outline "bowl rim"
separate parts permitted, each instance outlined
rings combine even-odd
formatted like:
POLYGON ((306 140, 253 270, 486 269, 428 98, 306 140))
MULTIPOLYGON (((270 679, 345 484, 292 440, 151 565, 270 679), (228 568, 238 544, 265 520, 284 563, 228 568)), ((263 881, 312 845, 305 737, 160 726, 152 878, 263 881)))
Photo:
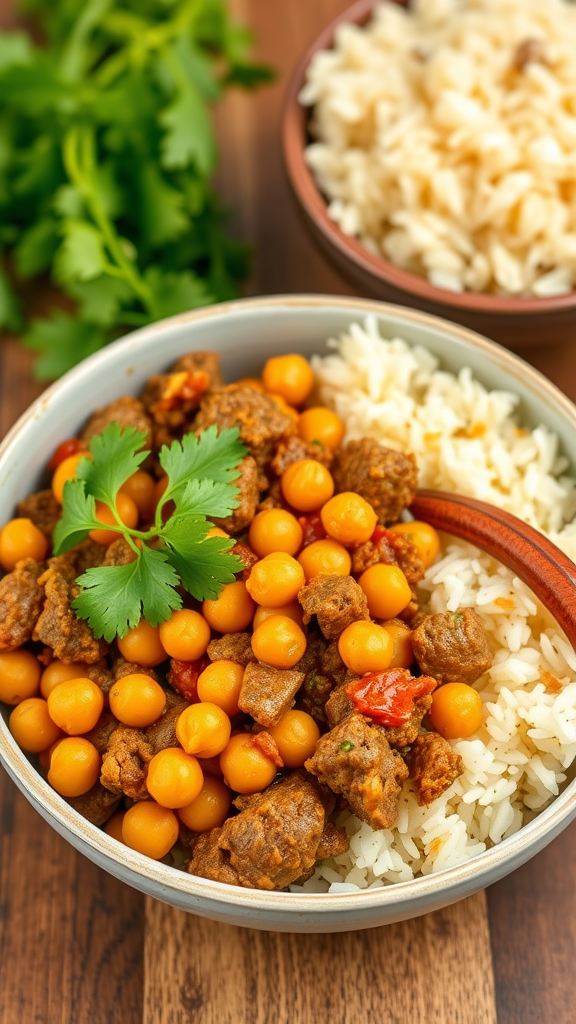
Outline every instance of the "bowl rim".
POLYGON ((328 215, 327 204, 304 158, 307 112, 297 99, 305 82, 306 72, 313 57, 318 51, 333 48, 336 29, 345 24, 365 25, 374 8, 383 2, 391 2, 401 6, 408 6, 403 0, 357 0, 353 4, 330 21, 309 46, 292 73, 285 93, 281 123, 282 147, 285 169, 296 200, 314 227, 324 239, 344 260, 354 263, 358 268, 383 285, 392 286, 423 301, 471 313, 503 316, 558 313, 576 308, 576 288, 562 295, 545 297, 530 296, 522 297, 468 291, 456 292, 433 285, 425 278, 402 269, 383 257, 374 255, 354 236, 346 235, 328 215))
MULTIPOLYGON (((528 858, 531 846, 537 852, 546 836, 550 840, 567 826, 576 814, 576 778, 528 824, 496 846, 460 864, 424 876, 375 889, 341 893, 292 893, 247 889, 202 878, 145 857, 121 844, 76 812, 48 784, 13 739, 5 721, 0 716, 0 761, 21 792, 57 831, 103 867, 135 887, 167 900, 202 913, 202 902, 209 901, 212 907, 233 907, 279 915, 294 921, 303 915, 351 915, 357 912, 399 908, 403 904, 426 908, 441 892, 451 902, 490 883, 495 872, 500 877, 528 858)), ((576 406, 554 385, 521 358, 471 330, 426 313, 375 300, 310 294, 241 299, 177 315, 133 332, 82 361, 36 399, 11 428, 0 445, 0 466, 25 426, 42 415, 43 408, 80 382, 85 383, 96 363, 113 370, 118 353, 134 350, 152 337, 162 352, 159 336, 168 328, 236 315, 248 317, 258 310, 319 309, 333 308, 350 311, 351 318, 369 314, 401 316, 408 322, 439 329, 482 351, 492 363, 522 378, 535 393, 560 406, 576 431, 576 406)))

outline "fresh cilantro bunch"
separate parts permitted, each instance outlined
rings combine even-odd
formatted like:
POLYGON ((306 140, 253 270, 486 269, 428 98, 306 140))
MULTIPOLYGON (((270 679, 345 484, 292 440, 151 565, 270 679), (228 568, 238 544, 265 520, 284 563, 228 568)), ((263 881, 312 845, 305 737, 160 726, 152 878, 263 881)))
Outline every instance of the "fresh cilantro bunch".
POLYGON ((166 316, 236 296, 236 284, 246 273, 247 249, 224 231, 225 213, 210 180, 218 161, 210 108, 232 84, 250 88, 270 78, 269 68, 249 62, 251 34, 228 17, 226 0, 27 0, 20 1, 43 33, 45 44, 39 47, 27 31, 0 32, 0 325, 19 332, 24 327, 19 300, 13 286, 49 271, 53 282, 68 296, 67 308, 33 323, 24 343, 43 354, 35 367, 39 378, 55 377, 126 330, 166 316))
POLYGON ((232 582, 243 564, 238 557, 229 553, 235 542, 232 538, 206 537, 211 525, 206 516, 225 518, 238 505, 238 489, 233 483, 240 473, 238 466, 246 452, 236 427, 218 431, 213 425, 196 437, 191 433, 161 449, 158 459, 168 478, 168 485, 157 507, 154 524, 146 532, 126 527, 116 514, 116 499, 120 488, 140 466, 150 452, 142 449, 147 436, 133 427, 123 429, 114 422, 90 442, 90 456, 80 461, 75 480, 66 481, 63 496, 63 514, 54 532, 54 554, 62 554, 85 539, 91 530, 103 528, 96 515, 96 501, 102 502, 114 512, 118 524, 109 527, 125 539, 135 553, 135 560, 127 565, 90 568, 76 581, 82 589, 72 605, 78 616, 87 620, 95 636, 111 641, 116 637, 122 637, 144 617, 156 627, 184 604, 176 587, 182 587, 198 600, 216 598, 224 584, 232 582), (168 502, 175 502, 175 511, 163 524, 163 510, 168 502))

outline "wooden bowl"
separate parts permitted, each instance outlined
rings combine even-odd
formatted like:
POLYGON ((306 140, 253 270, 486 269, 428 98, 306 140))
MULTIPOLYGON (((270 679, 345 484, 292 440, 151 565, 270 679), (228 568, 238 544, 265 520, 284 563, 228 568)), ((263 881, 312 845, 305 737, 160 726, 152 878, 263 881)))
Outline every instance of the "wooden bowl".
MULTIPOLYGON (((564 295, 544 298, 526 298, 469 292, 457 293, 436 287, 423 277, 410 273, 371 253, 358 239, 346 235, 328 215, 326 201, 304 159, 304 150, 309 140, 308 129, 309 113, 297 100, 305 81, 306 71, 315 52, 333 47, 336 28, 345 23, 366 24, 377 0, 359 0, 329 24, 308 49, 294 72, 287 91, 283 116, 282 135, 284 161, 290 183, 298 204, 315 239, 343 274, 358 286, 362 294, 416 308, 465 325, 515 350, 576 339, 576 291, 564 295)), ((409 0, 388 0, 407 7, 409 0)))

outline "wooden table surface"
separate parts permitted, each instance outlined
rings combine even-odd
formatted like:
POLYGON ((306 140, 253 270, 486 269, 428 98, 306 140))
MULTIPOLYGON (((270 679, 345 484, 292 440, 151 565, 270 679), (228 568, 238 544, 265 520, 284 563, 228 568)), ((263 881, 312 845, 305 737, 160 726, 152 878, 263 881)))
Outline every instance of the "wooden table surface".
MULTIPOLYGON (((76 852, 41 820, 0 769, 0 1024, 322 1024, 519 1024, 573 1024, 576 1020, 576 974, 573 961, 576 937, 576 823, 532 862, 486 892, 446 910, 412 922, 364 932, 333 936, 288 936, 220 926, 167 908, 114 880, 76 852)), ((231 95, 217 115, 223 167, 219 185, 238 211, 238 228, 256 247, 249 293, 318 292, 349 294, 352 290, 316 250, 300 224, 283 175, 279 145, 279 117, 286 76, 302 50, 328 20, 346 6, 345 0, 235 0, 236 13, 258 31, 260 55, 279 69, 278 83, 254 96, 231 95)), ((0 431, 2 435, 40 390, 31 382, 29 357, 10 341, 0 345, 0 431)), ((576 400, 576 345, 530 351, 530 360, 576 400)), ((0 2, 6 25, 9 4, 0 2)))

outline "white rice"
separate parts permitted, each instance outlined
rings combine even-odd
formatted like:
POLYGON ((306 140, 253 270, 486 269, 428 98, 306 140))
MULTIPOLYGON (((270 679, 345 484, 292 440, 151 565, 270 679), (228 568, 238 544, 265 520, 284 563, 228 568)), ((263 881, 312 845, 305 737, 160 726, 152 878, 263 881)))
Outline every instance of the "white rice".
POLYGON ((309 66, 300 102, 313 107, 311 130, 315 141, 306 149, 306 159, 329 203, 328 213, 346 234, 358 236, 369 250, 445 289, 546 296, 570 292, 576 285, 576 8, 570 0, 412 0, 409 11, 389 2, 378 4, 368 26, 343 25, 337 30, 334 49, 317 53, 309 66), (530 45, 533 59, 524 62, 519 47, 530 45))
MULTIPOLYGON (((464 761, 465 773, 430 807, 419 807, 409 783, 404 785, 396 827, 376 832, 346 811, 338 820, 352 838, 349 852, 319 864, 312 878, 292 891, 337 892, 379 887, 449 867, 476 856, 518 830, 557 795, 576 756, 576 654, 551 616, 518 578, 494 559, 463 542, 445 536, 439 557, 418 588, 421 606, 432 613, 473 606, 484 621, 494 655, 493 667, 474 685, 484 702, 484 724, 471 738, 451 742, 464 761)), ((558 454, 558 438, 545 428, 519 428, 514 416, 515 397, 501 392, 488 392, 464 369, 458 377, 439 370, 433 355, 399 340, 380 339, 375 318, 368 318, 364 327, 356 324, 333 345, 335 354, 314 360, 321 398, 347 421, 347 439, 368 435, 394 447, 416 452, 424 485, 477 496, 511 510, 561 543, 570 556, 576 555, 576 527, 568 522, 575 510, 574 480, 562 476, 566 463, 558 454)))

